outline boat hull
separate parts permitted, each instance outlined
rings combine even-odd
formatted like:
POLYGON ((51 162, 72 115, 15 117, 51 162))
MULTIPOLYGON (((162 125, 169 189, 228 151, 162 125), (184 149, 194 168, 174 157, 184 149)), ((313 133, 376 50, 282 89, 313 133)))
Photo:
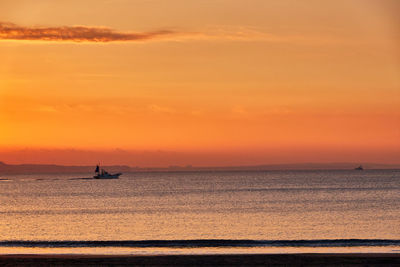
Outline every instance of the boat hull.
POLYGON ((101 175, 96 175, 92 178, 97 179, 118 179, 121 174, 122 173, 117 173, 119 174, 115 174, 101 175))

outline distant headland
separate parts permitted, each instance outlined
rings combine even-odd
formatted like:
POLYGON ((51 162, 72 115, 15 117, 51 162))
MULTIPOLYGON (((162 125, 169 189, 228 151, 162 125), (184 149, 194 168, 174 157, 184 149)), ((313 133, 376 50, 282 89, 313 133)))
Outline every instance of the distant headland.
MULTIPOLYGON (((175 172, 198 171, 257 171, 280 170, 354 170, 354 167, 359 165, 359 163, 296 163, 292 164, 272 164, 260 165, 238 166, 222 166, 218 167, 196 166, 187 165, 183 166, 153 167, 134 167, 126 165, 113 165, 105 166, 109 171, 134 172, 175 172)), ((0 161, 0 174, 33 174, 38 173, 75 173, 94 172, 94 166, 71 166, 47 164, 7 164, 0 161)), ((400 169, 400 164, 363 163, 364 169, 400 169)))

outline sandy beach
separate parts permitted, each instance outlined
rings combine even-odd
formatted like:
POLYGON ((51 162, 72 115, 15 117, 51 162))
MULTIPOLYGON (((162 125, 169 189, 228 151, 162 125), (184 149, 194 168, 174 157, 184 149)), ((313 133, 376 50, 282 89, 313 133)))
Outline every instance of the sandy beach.
POLYGON ((128 256, 82 255, 0 255, 0 266, 128 266, 126 265, 135 266, 400 266, 400 253, 394 253, 392 254, 257 254, 235 255, 180 255, 158 256, 128 256))

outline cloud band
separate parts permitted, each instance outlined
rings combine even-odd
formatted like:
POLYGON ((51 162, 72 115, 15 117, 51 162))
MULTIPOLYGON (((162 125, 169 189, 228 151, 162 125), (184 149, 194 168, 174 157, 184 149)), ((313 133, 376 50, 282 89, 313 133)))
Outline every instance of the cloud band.
POLYGON ((29 27, 21 26, 11 23, 0 22, 0 40, 30 40, 53 41, 88 42, 115 42, 120 41, 124 42, 131 41, 143 41, 161 38, 162 36, 175 34, 175 32, 167 30, 163 30, 147 32, 119 32, 110 28, 100 27, 74 26, 50 27, 29 27))

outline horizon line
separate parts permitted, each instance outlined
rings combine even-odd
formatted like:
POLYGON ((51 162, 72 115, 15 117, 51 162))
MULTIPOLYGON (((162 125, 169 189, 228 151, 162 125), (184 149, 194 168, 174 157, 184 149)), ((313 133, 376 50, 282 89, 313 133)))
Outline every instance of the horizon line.
MULTIPOLYGON (((208 168, 212 169, 227 168, 246 168, 267 167, 288 166, 286 167, 295 166, 314 165, 318 166, 347 165, 353 165, 356 167, 361 165, 365 165, 388 166, 396 166, 400 167, 400 163, 388 163, 366 162, 351 162, 347 161, 341 162, 315 162, 311 161, 309 162, 301 162, 271 163, 256 164, 230 165, 216 165, 218 166, 201 165, 183 164, 181 165, 177 164, 173 164, 162 166, 149 166, 145 167, 123 164, 100 164, 101 166, 108 167, 128 167, 134 169, 168 169, 179 168, 183 169, 208 168)), ((31 163, 9 164, 4 161, 0 160, 0 165, 13 166, 46 166, 69 167, 90 167, 98 165, 97 163, 92 165, 69 165, 49 163, 31 163)))

